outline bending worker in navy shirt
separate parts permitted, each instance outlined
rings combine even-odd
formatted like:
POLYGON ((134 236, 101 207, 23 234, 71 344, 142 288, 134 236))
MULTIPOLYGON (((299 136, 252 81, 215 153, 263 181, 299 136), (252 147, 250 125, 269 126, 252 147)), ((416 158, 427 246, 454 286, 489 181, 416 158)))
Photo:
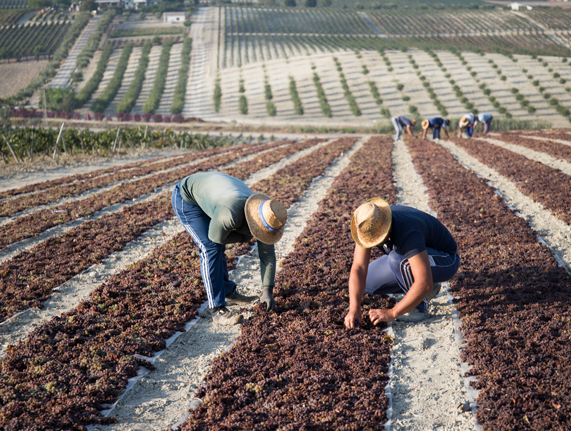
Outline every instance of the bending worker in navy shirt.
POLYGON ((423 131, 422 140, 426 139, 427 132, 430 127, 432 130, 432 139, 440 139, 440 135, 441 129, 444 131, 448 139, 450 138, 448 133, 447 128, 450 124, 450 120, 439 117, 433 117, 423 120, 421 124, 423 131))
POLYGON ((369 313, 372 323, 389 322, 397 319, 412 322, 420 321, 428 318, 428 302, 439 293, 440 283, 451 279, 457 271, 460 263, 455 240, 445 226, 432 216, 410 207, 397 205, 391 206, 381 198, 372 198, 357 208, 351 222, 351 233, 356 244, 349 282, 350 307, 345 319, 345 325, 350 329, 362 323, 361 302, 364 294, 386 294, 405 293, 404 298, 391 309, 372 309, 369 313), (372 247, 379 247, 385 255, 370 263, 372 247))
POLYGON ((184 178, 174 189, 172 195, 172 205, 176 215, 200 250, 200 269, 213 321, 218 324, 231 325, 240 323, 244 317, 227 309, 225 305, 244 305, 256 300, 257 296, 245 296, 237 292, 236 284, 229 279, 224 245, 250 241, 253 237, 257 239, 261 270, 262 288, 261 302, 266 304, 267 311, 273 310, 274 306, 273 290, 276 267, 274 244, 282 238, 287 217, 287 211, 283 205, 263 194, 255 194, 245 183, 231 176, 218 172, 199 172, 184 178))

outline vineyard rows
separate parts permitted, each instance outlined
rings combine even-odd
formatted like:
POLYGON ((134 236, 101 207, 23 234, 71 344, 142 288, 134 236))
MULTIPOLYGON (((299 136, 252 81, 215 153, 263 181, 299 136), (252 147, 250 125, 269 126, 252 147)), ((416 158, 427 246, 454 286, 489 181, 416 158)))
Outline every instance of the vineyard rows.
MULTIPOLYGON (((392 413, 392 420, 412 418, 408 411, 390 410, 385 385, 394 385, 401 371, 396 365, 391 379, 389 368, 394 340, 366 318, 370 308, 390 307, 394 300, 386 297, 365 297, 365 326, 348 331, 342 323, 348 302, 347 283, 354 245, 348 230, 352 211, 367 198, 380 195, 393 204, 398 202, 402 178, 394 175, 395 156, 410 158, 428 195, 428 205, 457 239, 462 266, 448 288, 462 324, 461 360, 471 366, 477 392, 477 421, 488 429, 533 428, 565 428, 571 409, 567 394, 571 376, 568 365, 571 308, 570 263, 571 220, 568 194, 571 171, 571 142, 567 133, 499 133, 469 140, 433 141, 408 140, 395 146, 388 137, 282 142, 210 149, 117 167, 2 192, 1 210, 15 219, 1 226, 20 236, 37 224, 28 218, 45 210, 23 214, 20 209, 45 207, 52 213, 66 205, 64 225, 73 219, 66 216, 82 206, 97 212, 66 230, 9 253, 4 242, 0 267, 0 314, 6 322, 2 333, 5 355, 0 361, 2 423, 19 428, 49 426, 64 428, 119 422, 116 429, 138 429, 133 417, 145 418, 145 423, 161 430, 176 423, 192 400, 196 407, 179 429, 270 428, 278 424, 294 428, 376 428, 392 413), (161 231, 174 216, 170 207, 170 189, 183 175, 216 168, 246 181, 254 191, 266 193, 289 206, 296 233, 285 233, 281 262, 276 281, 277 312, 270 314, 255 306, 234 345, 206 368, 186 373, 183 399, 165 400, 163 389, 147 385, 145 411, 135 415, 137 399, 135 388, 111 411, 130 379, 143 371, 149 380, 175 358, 166 354, 160 364, 152 357, 166 348, 176 352, 201 325, 188 329, 205 300, 196 247, 179 225, 141 257, 121 257, 140 235, 161 231), (315 181, 340 160, 346 160, 331 179, 329 193, 308 193, 315 181), (137 200, 115 211, 102 211, 113 202, 101 196, 112 196, 129 189, 123 200, 137 200), (316 208, 307 213, 294 212, 304 192, 316 208), (89 277, 102 262, 113 268, 114 258, 124 265, 89 277), (60 301, 71 294, 63 310, 52 309, 51 301, 60 301), (37 317, 25 309, 43 306, 37 317), (166 340, 180 332, 181 344, 166 340), (84 292, 73 300, 73 285, 84 292), (58 204, 62 196, 75 198, 68 203, 58 204), (387 161, 371 165, 371 159, 387 161)), ((250 243, 229 247, 229 268, 252 273, 235 259, 251 252, 250 243)), ((454 428, 456 406, 435 404, 454 428)), ((392 392, 393 404, 416 391, 404 381, 397 382, 406 393, 392 392)), ((440 378, 461 383, 462 377, 458 371, 440 378)), ((255 282, 242 281, 242 289, 256 288, 255 282)), ((401 59, 390 57, 391 66, 398 70, 401 59)), ((202 342, 198 339, 186 348, 199 349, 202 342)), ((409 366, 430 368, 430 362, 409 366)))
POLYGON ((4 10, 0 9, 0 26, 4 26, 16 24, 19 19, 28 12, 25 10, 4 10))
POLYGON ((19 25, 13 25, 0 29, 0 50, 2 58, 9 58, 18 57, 48 52, 51 53, 55 52, 65 33, 70 27, 69 23, 54 22, 56 23, 46 23, 19 25))
POLYGON ((7 9, 24 9, 28 7, 28 3, 27 0, 0 0, 0 10, 7 9))

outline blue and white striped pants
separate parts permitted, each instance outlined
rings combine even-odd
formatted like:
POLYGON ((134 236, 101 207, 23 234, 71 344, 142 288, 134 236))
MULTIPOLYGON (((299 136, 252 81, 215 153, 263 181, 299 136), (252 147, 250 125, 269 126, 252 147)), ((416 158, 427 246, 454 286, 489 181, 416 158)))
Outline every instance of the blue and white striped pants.
MULTIPOLYGON (((389 255, 382 256, 369 264, 366 284, 365 293, 370 294, 396 294, 407 293, 414 281, 409 261, 397 250, 392 250, 389 255)), ((430 248, 427 248, 431 269, 433 281, 435 283, 447 281, 453 277, 459 268, 460 259, 457 253, 453 255, 430 248)), ((428 303, 425 298, 417 307, 421 312, 425 310, 428 303)))
POLYGON ((199 247, 200 269, 210 308, 226 305, 225 297, 235 289, 236 284, 229 280, 225 250, 225 245, 212 242, 208 237, 210 219, 199 206, 193 205, 188 203, 183 200, 180 192, 180 184, 178 184, 173 191, 171 199, 172 206, 177 217, 191 237, 195 244, 199 247))

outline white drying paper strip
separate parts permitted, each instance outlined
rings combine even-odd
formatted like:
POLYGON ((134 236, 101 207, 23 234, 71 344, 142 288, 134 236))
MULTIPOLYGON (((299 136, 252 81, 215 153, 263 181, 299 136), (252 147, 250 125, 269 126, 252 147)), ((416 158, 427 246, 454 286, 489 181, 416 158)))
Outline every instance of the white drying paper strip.
MULTIPOLYGON (((466 373, 470 372, 471 366, 467 363, 463 361, 461 363, 461 372, 465 387, 466 388, 470 405, 474 418, 476 431, 482 431, 482 426, 477 421, 476 413, 479 407, 477 405, 476 400, 480 391, 470 386, 470 382, 474 382, 478 380, 473 376, 465 377, 466 373)), ((453 301, 454 297, 448 292, 449 283, 446 281, 445 286, 449 302, 452 306, 452 317, 454 328, 455 340, 461 352, 464 348, 463 343, 464 339, 459 329, 462 323, 459 317, 459 312, 455 309, 453 301)))

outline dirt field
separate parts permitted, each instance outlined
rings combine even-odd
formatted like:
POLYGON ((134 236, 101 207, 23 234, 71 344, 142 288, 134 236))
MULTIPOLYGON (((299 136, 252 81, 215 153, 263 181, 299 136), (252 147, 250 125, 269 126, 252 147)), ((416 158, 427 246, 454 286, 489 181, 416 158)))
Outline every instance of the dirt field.
POLYGON ((47 65, 48 61, 46 60, 42 60, 40 61, 32 61, 16 63, 0 64, 0 97, 5 98, 14 94, 19 90, 27 86, 32 79, 36 77, 43 68, 47 65))

